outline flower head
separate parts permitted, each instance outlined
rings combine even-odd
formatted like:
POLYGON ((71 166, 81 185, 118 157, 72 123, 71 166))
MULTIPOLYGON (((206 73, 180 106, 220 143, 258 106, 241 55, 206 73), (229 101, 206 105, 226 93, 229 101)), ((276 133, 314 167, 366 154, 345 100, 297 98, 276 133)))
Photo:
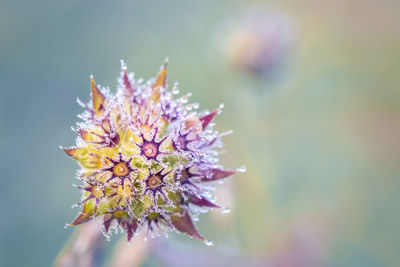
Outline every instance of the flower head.
POLYGON ((218 153, 215 149, 221 146, 221 134, 213 130, 212 119, 219 113, 220 109, 210 112, 198 113, 193 111, 199 105, 187 103, 188 95, 175 99, 174 95, 179 94, 176 85, 169 92, 166 85, 167 63, 163 65, 156 78, 144 83, 140 80, 135 80, 133 73, 127 73, 125 65, 122 61, 122 70, 116 95, 97 86, 93 78, 90 79, 92 101, 84 106, 87 110, 80 116, 82 120, 76 130, 79 135, 75 147, 63 149, 66 153, 78 162, 81 168, 77 178, 84 184, 77 186, 82 192, 82 200, 78 203, 82 208, 79 214, 70 225, 78 225, 101 216, 104 233, 108 236, 113 228, 126 230, 128 242, 138 230, 145 229, 152 237, 169 229, 174 229, 201 240, 205 240, 198 232, 193 223, 193 216, 210 208, 219 208, 212 199, 213 182, 231 176, 235 171, 225 169, 218 165, 218 153))

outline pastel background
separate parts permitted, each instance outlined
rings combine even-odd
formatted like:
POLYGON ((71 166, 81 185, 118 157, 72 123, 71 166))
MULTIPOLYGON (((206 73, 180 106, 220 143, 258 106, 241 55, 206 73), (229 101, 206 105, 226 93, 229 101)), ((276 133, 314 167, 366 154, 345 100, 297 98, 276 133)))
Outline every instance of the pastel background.
MULTIPOLYGON (((400 261, 400 49, 400 2, 395 0, 275 1, 204 0, 200 1, 103 1, 0 0, 0 214, 0 266, 51 266, 73 230, 63 228, 78 211, 70 208, 79 198, 79 193, 72 185, 77 165, 59 149, 59 145, 69 146, 74 143, 75 135, 70 128, 77 120, 76 115, 82 111, 76 103, 77 96, 84 101, 89 100, 89 75, 94 74, 97 83, 115 90, 120 69, 120 59, 124 59, 130 71, 146 79, 154 76, 165 58, 169 57, 169 85, 178 80, 181 93, 193 92, 192 101, 201 103, 201 108, 213 109, 223 102, 226 107, 216 121, 219 131, 234 129, 234 134, 224 137, 223 165, 233 169, 245 164, 248 171, 236 175, 218 188, 219 203, 231 207, 231 213, 226 214, 216 211, 200 216, 197 228, 216 245, 210 248, 199 242, 174 233, 167 239, 158 240, 142 261, 142 266, 398 266, 400 261)), ((101 262, 107 267, 120 236, 113 236, 111 242, 106 242, 101 262)))

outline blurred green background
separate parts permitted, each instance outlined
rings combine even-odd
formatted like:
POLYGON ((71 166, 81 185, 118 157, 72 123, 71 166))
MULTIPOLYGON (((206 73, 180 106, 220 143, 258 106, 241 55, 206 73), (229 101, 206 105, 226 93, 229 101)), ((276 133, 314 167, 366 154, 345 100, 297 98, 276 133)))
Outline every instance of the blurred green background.
MULTIPOLYGON (((172 234, 165 246, 169 248, 180 245, 187 250, 178 257, 190 257, 195 252, 205 259, 233 255, 252 266, 253 259, 261 266, 398 266, 400 261, 400 217, 399 200, 400 180, 400 1, 347 0, 329 1, 234 1, 230 0, 176 1, 103 1, 54 1, 0 0, 0 201, 2 208, 0 223, 0 266, 50 266, 73 230, 63 227, 78 211, 69 207, 81 197, 72 185, 77 165, 59 149, 59 145, 74 145, 75 135, 70 129, 77 120, 76 115, 82 111, 75 101, 78 97, 86 102, 89 98, 89 75, 94 74, 97 83, 115 90, 120 69, 119 60, 124 59, 136 76, 147 79, 154 76, 165 58, 170 57, 168 84, 179 81, 181 93, 193 92, 192 101, 201 103, 201 108, 212 109, 225 102, 224 112, 216 120, 218 131, 234 130, 234 134, 224 138, 226 154, 222 155, 222 163, 229 168, 236 168, 245 163, 248 172, 238 174, 218 188, 220 203, 231 207, 232 212, 224 216, 217 211, 199 217, 198 229, 216 245, 211 249, 194 240, 172 234), (250 74, 232 65, 226 50, 232 33, 242 24, 238 19, 254 9, 267 10, 282 15, 290 26, 292 41, 284 56, 283 63, 268 75, 250 74)), ((145 260, 142 266, 179 266, 167 260, 162 246, 145 260)), ((114 236, 104 251, 108 255, 119 236, 114 236)), ((223 264, 215 259, 208 266, 223 264)))

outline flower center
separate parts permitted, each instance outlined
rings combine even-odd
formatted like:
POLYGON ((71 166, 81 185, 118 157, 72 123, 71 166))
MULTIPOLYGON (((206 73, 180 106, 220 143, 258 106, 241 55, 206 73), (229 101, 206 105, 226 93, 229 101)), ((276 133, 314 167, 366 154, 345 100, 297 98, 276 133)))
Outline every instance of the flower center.
POLYGON ((113 173, 117 176, 125 176, 129 174, 129 169, 126 163, 122 162, 120 162, 116 164, 113 169, 113 173))
POLYGON ((154 175, 150 177, 149 178, 147 182, 147 184, 150 188, 154 189, 153 188, 159 187, 157 186, 161 185, 161 180, 160 176, 156 175, 154 175))
POLYGON ((155 144, 151 143, 148 142, 148 143, 143 144, 142 148, 143 152, 148 158, 152 158, 156 156, 158 152, 157 146, 155 144))

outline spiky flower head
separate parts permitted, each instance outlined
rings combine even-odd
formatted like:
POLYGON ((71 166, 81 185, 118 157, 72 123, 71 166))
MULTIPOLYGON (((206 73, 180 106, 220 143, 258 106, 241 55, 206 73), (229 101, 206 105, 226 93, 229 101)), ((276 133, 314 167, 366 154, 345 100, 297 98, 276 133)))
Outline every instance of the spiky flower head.
POLYGON ((76 131, 79 135, 76 141, 76 147, 64 148, 65 152, 79 163, 80 167, 77 177, 83 184, 77 186, 82 192, 82 200, 77 204, 82 208, 79 214, 70 225, 78 225, 89 221, 97 217, 101 218, 103 231, 108 238, 113 228, 126 230, 128 242, 138 230, 146 230, 151 237, 172 229, 185 233, 192 237, 206 241, 198 232, 192 221, 199 213, 219 206, 214 203, 212 194, 214 182, 234 174, 234 170, 226 170, 218 165, 218 153, 217 148, 221 147, 220 134, 213 130, 212 120, 220 111, 221 107, 211 112, 196 113, 198 104, 187 104, 189 94, 175 99, 174 95, 179 94, 176 83, 170 91, 166 87, 167 61, 162 67, 156 78, 143 83, 142 79, 135 80, 133 73, 127 73, 125 64, 121 61, 122 69, 116 94, 110 93, 107 89, 98 87, 93 78, 90 79, 92 101, 86 105, 82 104, 86 110, 80 117, 83 121, 78 123, 76 131))

